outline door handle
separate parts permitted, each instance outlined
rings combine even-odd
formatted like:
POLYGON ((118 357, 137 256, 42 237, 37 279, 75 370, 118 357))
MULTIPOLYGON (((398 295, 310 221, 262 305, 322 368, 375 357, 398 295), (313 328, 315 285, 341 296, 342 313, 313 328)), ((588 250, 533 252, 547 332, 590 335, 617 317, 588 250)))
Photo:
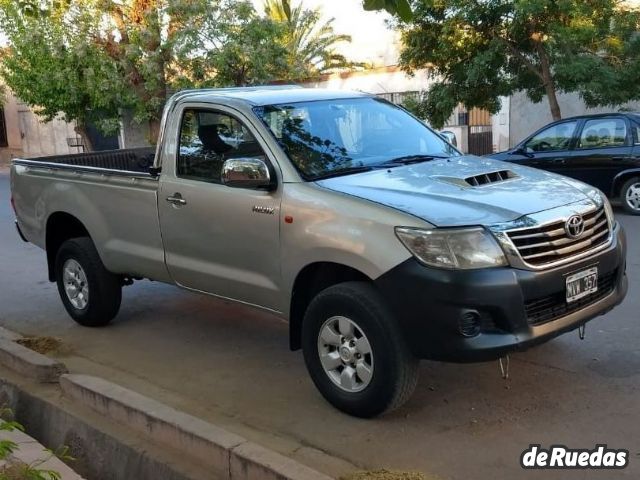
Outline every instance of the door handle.
POLYGON ((177 193, 176 193, 172 196, 166 197, 166 201, 176 206, 180 206, 185 205, 187 204, 186 200, 182 198, 181 194, 177 193))
POLYGON ((550 161, 555 164, 562 164, 566 163, 566 159, 564 158, 555 158, 550 161))
POLYGON ((619 157, 612 157, 611 159, 614 161, 623 161, 631 158, 629 157, 617 156, 619 157))

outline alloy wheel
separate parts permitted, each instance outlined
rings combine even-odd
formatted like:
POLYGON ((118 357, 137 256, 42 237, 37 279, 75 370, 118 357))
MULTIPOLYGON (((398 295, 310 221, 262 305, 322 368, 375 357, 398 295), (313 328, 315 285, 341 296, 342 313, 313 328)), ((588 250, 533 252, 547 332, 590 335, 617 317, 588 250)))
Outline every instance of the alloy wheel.
POLYGON ((63 279, 65 292, 69 301, 75 309, 82 310, 87 307, 89 299, 89 289, 86 274, 81 265, 75 259, 69 259, 64 263, 63 270, 63 279))
POLYGON ((373 377, 374 360, 370 343, 363 331, 355 321, 343 316, 334 316, 327 320, 320 329, 318 337, 318 351, 321 364, 326 374, 335 385, 346 392, 353 393, 364 390, 370 383, 373 377))
POLYGON ((640 182, 636 182, 630 186, 626 191, 625 198, 626 203, 632 210, 636 211, 640 211, 640 182))

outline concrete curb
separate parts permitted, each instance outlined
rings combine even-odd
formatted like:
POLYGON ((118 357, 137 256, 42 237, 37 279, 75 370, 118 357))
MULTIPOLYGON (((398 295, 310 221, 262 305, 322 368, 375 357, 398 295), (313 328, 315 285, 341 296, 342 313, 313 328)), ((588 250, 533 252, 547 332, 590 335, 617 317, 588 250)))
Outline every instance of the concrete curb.
POLYGON ((12 441, 17 445, 17 449, 8 456, 12 459, 27 465, 32 465, 37 464, 37 470, 52 470, 60 475, 60 480, 83 480, 83 478, 60 460, 46 450, 44 446, 28 435, 18 430, 12 431, 0 431, 0 441, 12 441))
POLYGON ((244 480, 329 480, 329 477, 291 459, 246 440, 242 437, 125 388, 97 377, 75 374, 67 374, 60 377, 60 385, 65 395, 119 423, 151 437, 154 442, 183 451, 196 458, 215 471, 220 478, 244 480))
POLYGON ((229 478, 233 480, 255 480, 259 479, 288 480, 329 480, 329 477, 306 466, 296 461, 252 442, 248 441, 232 449, 231 453, 229 478))
POLYGON ((0 338, 7 339, 5 340, 15 341, 20 339, 24 337, 18 333, 14 332, 10 330, 0 326, 0 338))
POLYGON ((42 383, 56 383, 61 375, 68 372, 64 364, 36 352, 5 338, 0 338, 0 363, 9 368, 25 376, 36 380, 42 383))

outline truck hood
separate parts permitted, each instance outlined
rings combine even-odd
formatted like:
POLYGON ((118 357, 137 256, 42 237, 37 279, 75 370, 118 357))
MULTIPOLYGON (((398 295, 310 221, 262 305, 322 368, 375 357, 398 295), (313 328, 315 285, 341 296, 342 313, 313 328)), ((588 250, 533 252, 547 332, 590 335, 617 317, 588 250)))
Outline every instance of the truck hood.
POLYGON ((511 221, 527 215, 591 198, 597 192, 593 188, 568 178, 540 170, 476 156, 465 156, 440 159, 409 165, 326 179, 316 182, 321 187, 357 197, 391 207, 418 217, 436 226, 489 225, 511 221), (485 174, 494 174, 491 182, 477 186, 471 185, 479 175, 481 181, 489 181, 485 174), (504 172, 496 180, 494 172, 504 172))

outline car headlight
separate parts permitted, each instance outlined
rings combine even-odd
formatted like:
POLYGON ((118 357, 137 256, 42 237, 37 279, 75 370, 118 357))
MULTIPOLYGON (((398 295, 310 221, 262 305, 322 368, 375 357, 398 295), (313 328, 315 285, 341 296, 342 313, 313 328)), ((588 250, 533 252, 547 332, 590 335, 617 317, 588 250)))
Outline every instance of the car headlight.
POLYGON ((604 205, 605 211, 609 224, 610 228, 612 228, 615 224, 615 218, 613 210, 609 200, 603 195, 602 197, 604 205))
POLYGON ((587 194, 589 197, 595 204, 597 208, 604 207, 605 211, 609 224, 610 228, 613 228, 615 221, 614 213, 610 202, 604 193, 600 190, 593 187, 587 194))
POLYGON ((507 264, 507 260, 502 250, 492 235, 482 227, 467 228, 446 228, 424 229, 405 227, 396 227, 395 231, 397 236, 407 249, 421 262, 426 265, 440 268, 453 269, 473 269, 503 266, 507 264))

